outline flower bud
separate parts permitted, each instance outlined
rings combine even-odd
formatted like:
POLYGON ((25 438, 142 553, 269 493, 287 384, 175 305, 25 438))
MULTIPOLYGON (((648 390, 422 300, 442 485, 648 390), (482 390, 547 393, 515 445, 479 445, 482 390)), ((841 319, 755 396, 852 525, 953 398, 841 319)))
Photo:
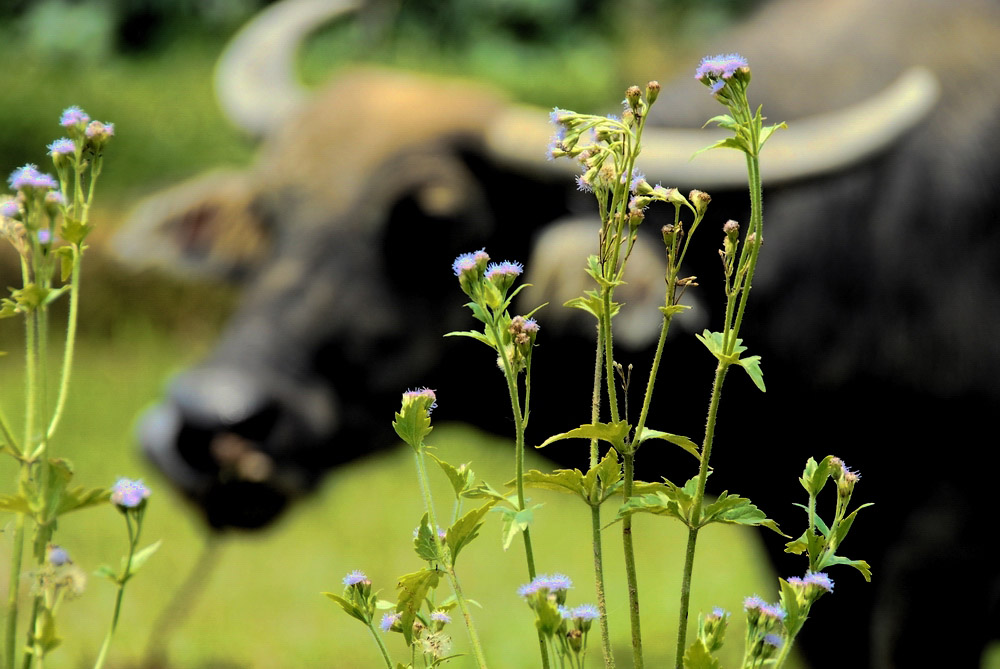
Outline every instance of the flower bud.
POLYGON ((658 81, 654 80, 647 83, 646 92, 647 103, 651 105, 655 102, 659 94, 661 87, 658 81))
POLYGON ((634 112, 638 109, 641 99, 642 92, 638 86, 633 85, 626 90, 625 97, 625 101, 634 112))
POLYGON ((699 215, 703 214, 711 200, 711 197, 708 193, 695 189, 689 193, 690 201, 699 215))

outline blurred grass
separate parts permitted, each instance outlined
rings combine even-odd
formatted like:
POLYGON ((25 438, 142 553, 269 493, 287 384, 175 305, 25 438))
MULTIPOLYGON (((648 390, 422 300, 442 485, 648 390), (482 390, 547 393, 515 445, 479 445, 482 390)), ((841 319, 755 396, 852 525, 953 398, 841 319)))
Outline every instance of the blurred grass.
MULTIPOLYGON (((393 599, 395 577, 422 567, 409 542, 422 513, 411 452, 402 447, 366 459, 332 474, 319 493, 294 509, 279 526, 254 535, 233 534, 223 539, 217 568, 206 574, 204 593, 170 640, 171 666, 192 669, 207 667, 335 667, 347 669, 377 666, 380 658, 365 630, 318 593, 324 590, 340 591, 343 574, 363 568, 386 599, 393 599)), ((82 342, 73 393, 53 452, 74 462, 78 484, 108 486, 119 476, 144 477, 154 490, 144 532, 144 544, 163 538, 163 546, 127 588, 121 625, 112 654, 115 667, 137 666, 158 615, 196 561, 206 539, 197 518, 137 454, 131 424, 142 408, 159 396, 163 378, 197 358, 203 347, 135 325, 112 346, 82 342)), ((492 513, 480 538, 464 551, 459 566, 466 592, 485 607, 474 612, 493 667, 517 669, 537 665, 530 610, 516 597, 515 588, 527 580, 519 541, 504 555, 499 544, 499 518, 492 513)), ((672 650, 684 538, 680 524, 652 518, 637 518, 636 533, 648 666, 665 667, 672 650)), ((756 592, 774 598, 776 582, 765 568, 758 532, 713 526, 701 536, 693 602, 694 612, 720 606, 739 612, 743 596, 756 592)), ((575 582, 571 603, 593 602, 588 513, 582 503, 554 493, 536 492, 533 501, 543 503, 532 531, 540 571, 565 571, 575 582)), ((50 669, 89 666, 102 640, 113 604, 112 585, 93 575, 83 596, 63 607, 59 625, 66 642, 45 665, 50 669)), ((124 522, 110 506, 68 514, 59 525, 58 541, 89 574, 102 563, 116 566, 125 548, 124 522)), ((457 424, 437 428, 429 441, 451 462, 471 461, 478 476, 497 486, 509 478, 512 462, 510 443, 457 424)), ((605 531, 610 610, 617 649, 628 655, 627 612, 618 525, 605 531)), ((15 354, 0 361, 0 398, 8 416, 16 416, 21 381, 15 354)), ((431 472, 441 513, 450 508, 446 479, 435 468, 431 472)), ((0 482, 14 479, 12 462, 0 460, 0 482)), ((10 532, 5 530, 0 575, 7 571, 10 532)), ((464 631, 456 624, 452 630, 458 650, 466 646, 464 631)), ((738 652, 741 622, 736 620, 730 651, 738 652)), ((389 647, 401 655, 402 643, 394 634, 389 647)), ((534 456, 529 467, 546 466, 534 456)), ((590 646, 599 654, 596 636, 590 646)), ((450 666, 469 666, 461 659, 450 666)))

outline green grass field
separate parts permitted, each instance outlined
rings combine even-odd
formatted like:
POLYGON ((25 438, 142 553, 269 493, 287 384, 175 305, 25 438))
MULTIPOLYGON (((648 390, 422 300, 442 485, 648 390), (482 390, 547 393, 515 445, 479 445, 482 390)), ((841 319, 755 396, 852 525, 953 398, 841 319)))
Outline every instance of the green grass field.
MULTIPOLYGON (((315 496, 291 511, 278 526, 257 534, 232 534, 219 541, 217 565, 204 575, 204 590, 186 619, 177 621, 169 640, 170 666, 194 669, 205 667, 335 667, 347 669, 379 666, 380 659, 365 629, 319 593, 324 590, 339 591, 344 573, 363 568, 386 599, 394 598, 395 577, 422 567, 410 544, 411 530, 419 521, 421 509, 411 453, 401 446, 333 473, 315 496)), ((138 667, 148 639, 164 629, 152 629, 163 609, 196 562, 207 539, 199 520, 138 455, 132 429, 138 413, 158 396, 164 379, 199 355, 203 347, 138 328, 113 342, 82 342, 73 393, 54 452, 73 460, 80 484, 108 486, 119 476, 144 477, 154 491, 143 536, 148 542, 163 539, 163 546, 129 586, 112 658, 114 667, 138 667)), ((506 555, 500 547, 498 517, 491 516, 480 538, 464 552, 459 566, 468 595, 484 606, 475 613, 493 667, 516 669, 537 665, 531 613, 514 592, 526 579, 522 548, 516 543, 506 555)), ((637 518, 636 534, 648 667, 665 667, 672 651, 683 540, 681 525, 660 519, 637 518)), ((742 597, 755 591, 773 599, 776 582, 763 566, 759 534, 751 530, 712 527, 704 532, 696 571, 694 611, 722 606, 738 612, 742 597)), ((553 493, 537 492, 534 501, 544 503, 533 530, 540 571, 564 571, 576 582, 571 602, 593 602, 588 515, 582 503, 553 493)), ((59 624, 66 642, 45 665, 49 669, 89 666, 103 638, 113 605, 113 586, 92 576, 83 597, 64 606, 59 624)), ((125 548, 124 522, 110 505, 65 516, 57 539, 90 574, 102 563, 116 565, 125 548)), ((471 461, 478 475, 497 487, 509 478, 513 460, 510 443, 461 426, 439 426, 429 440, 452 462, 471 461)), ((615 526, 606 531, 612 627, 619 652, 628 653, 627 618, 619 532, 615 526)), ((14 417, 20 382, 16 350, 0 362, 4 408, 14 417)), ((0 488, 14 476, 11 462, 0 465, 0 488)), ((737 621, 730 651, 739 652, 742 623, 737 621)), ((0 568, 5 574, 10 552, 8 530, 0 568)), ((466 645, 463 629, 453 626, 457 649, 466 645)), ((449 493, 439 486, 438 504, 445 509, 449 493)), ((402 654, 401 638, 391 638, 390 649, 402 654)), ((445 486, 444 476, 432 470, 434 484, 445 486)), ((396 407, 385 407, 387 421, 396 407)), ((469 666, 459 659, 452 666, 469 666)))

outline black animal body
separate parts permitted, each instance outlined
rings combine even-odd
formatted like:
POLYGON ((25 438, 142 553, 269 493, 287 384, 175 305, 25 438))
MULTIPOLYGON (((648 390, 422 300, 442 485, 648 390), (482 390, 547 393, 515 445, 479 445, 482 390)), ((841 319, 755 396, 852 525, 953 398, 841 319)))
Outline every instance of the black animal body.
MULTIPOLYGON (((986 544, 994 468, 990 416, 1000 398, 1000 306, 997 295, 1000 92, 993 73, 1000 61, 1000 12, 994 2, 918 0, 776 1, 703 52, 741 52, 755 74, 750 91, 772 120, 791 124, 764 149, 765 241, 743 337, 752 354, 762 354, 767 394, 733 373, 723 399, 711 486, 749 496, 792 534, 805 519, 789 502, 803 500, 796 481, 806 457, 836 454, 864 475, 856 498, 877 503, 862 514, 842 552, 873 564, 872 586, 846 567, 802 634, 813 667, 975 667, 986 643, 997 636, 999 579, 986 544)), ((257 165, 248 173, 215 173, 144 203, 122 242, 136 258, 142 241, 159 262, 245 280, 245 299, 208 360, 172 381, 165 401, 145 418, 141 436, 146 453, 204 512, 213 527, 257 527, 272 521, 289 501, 311 489, 327 469, 394 442, 388 421, 404 389, 422 384, 439 390, 438 420, 473 418, 486 428, 509 432, 507 413, 470 414, 470 405, 505 406, 504 389, 480 347, 440 335, 469 325, 449 263, 458 253, 486 246, 495 259, 526 259, 549 287, 583 260, 533 248, 535 235, 546 228, 575 241, 577 225, 549 226, 594 210, 572 187, 570 165, 544 162, 545 116, 468 83, 444 82, 377 70, 354 70, 311 97, 273 82, 260 97, 235 67, 221 67, 223 101, 244 126, 266 136, 257 165)), ((713 141, 695 128, 721 110, 702 85, 687 77, 665 85, 651 122, 642 164, 650 181, 711 192, 710 214, 690 254, 702 319, 689 327, 717 327, 721 277, 715 255, 725 219, 747 220, 742 160, 716 151, 689 162, 692 151, 713 141)), ((534 442, 588 420, 592 338, 563 329, 553 307, 539 314, 542 329, 534 376, 536 405, 527 437, 534 442)), ((655 401, 656 426, 700 439, 714 361, 691 336, 675 336, 655 401)), ((236 44, 294 44, 323 13, 302 0, 277 4, 236 44)), ((639 452, 644 476, 684 479, 691 463, 639 452)), ((634 277, 630 305, 656 299, 656 261, 634 277)), ((640 322, 619 361, 635 363, 640 387, 648 361, 640 322)), ((789 576, 801 572, 801 557, 783 556, 777 546, 776 566, 789 576)), ((259 49, 271 66, 282 66, 281 49, 259 49)), ((543 302, 555 289, 541 288, 527 298, 543 302)))

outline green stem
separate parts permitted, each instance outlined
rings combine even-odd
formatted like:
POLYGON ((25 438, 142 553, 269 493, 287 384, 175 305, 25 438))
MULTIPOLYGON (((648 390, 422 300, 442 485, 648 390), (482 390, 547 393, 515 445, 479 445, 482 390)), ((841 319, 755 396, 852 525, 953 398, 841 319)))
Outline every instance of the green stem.
MULTIPOLYGON (((524 421, 520 405, 515 373, 511 366, 506 354, 502 349, 501 338, 496 323, 496 318, 491 318, 488 325, 494 340, 497 344, 498 354, 502 364, 507 383, 512 412, 515 422, 515 476, 518 510, 523 511, 526 506, 523 480, 524 458, 524 421)), ((525 528, 522 532, 529 580, 534 580, 536 573, 533 552, 529 529, 525 528)), ((542 661, 543 669, 549 669, 549 662, 545 638, 540 629, 537 634, 542 661)))
POLYGON ((603 566, 600 509, 599 504, 591 504, 592 537, 594 560, 596 595, 597 603, 600 616, 600 623, 603 655, 606 669, 614 669, 615 665, 610 639, 607 615, 603 566))
POLYGON ((125 518, 129 535, 129 550, 122 574, 118 579, 116 599, 111 624, 103 643, 93 669, 101 669, 104 665, 119 618, 125 586, 131 576, 131 566, 133 558, 139 539, 140 527, 138 522, 134 530, 130 515, 131 511, 125 511, 125 518))
POLYGON ((368 627, 371 632, 374 639, 386 663, 387 669, 393 669, 393 664, 386 647, 384 641, 375 629, 374 625, 369 621, 368 627))
MULTIPOLYGON (((6 650, 5 665, 10 669, 14 669, 15 663, 16 634, 18 611, 18 598, 20 587, 20 576, 22 563, 26 518, 26 514, 18 513, 16 517, 9 582, 7 613, 5 635, 5 646, 6 650)), ((26 466, 22 462, 22 473, 26 466)))
POLYGON ((701 513, 709 467, 709 463, 723 384, 729 365, 720 361, 717 367, 710 403, 704 439, 701 451, 701 459, 695 496, 691 506, 688 544, 683 571, 681 597, 675 664, 676 669, 682 669, 683 656, 686 645, 686 636, 696 539, 701 520, 701 513))
MULTIPOLYGON (((623 518, 623 540, 630 613, 630 624, 632 637, 633 665, 635 669, 642 669, 643 663, 639 608, 637 577, 635 563, 631 519, 630 515, 623 518)), ((626 501, 632 496, 634 475, 634 452, 627 452, 623 454, 624 466, 624 476, 623 497, 626 501)))
POLYGON ((486 669, 487 665, 481 644, 467 604, 465 599, 456 573, 452 565, 448 567, 448 575, 459 607, 465 620, 471 643, 474 655, 478 664, 481 669, 486 669))
POLYGON ((46 433, 46 438, 51 438, 55 432, 62 416, 68 394, 68 390, 74 357, 79 305, 79 291, 82 253, 78 246, 73 246, 74 253, 71 280, 70 301, 65 345, 59 390, 55 410, 46 433))

